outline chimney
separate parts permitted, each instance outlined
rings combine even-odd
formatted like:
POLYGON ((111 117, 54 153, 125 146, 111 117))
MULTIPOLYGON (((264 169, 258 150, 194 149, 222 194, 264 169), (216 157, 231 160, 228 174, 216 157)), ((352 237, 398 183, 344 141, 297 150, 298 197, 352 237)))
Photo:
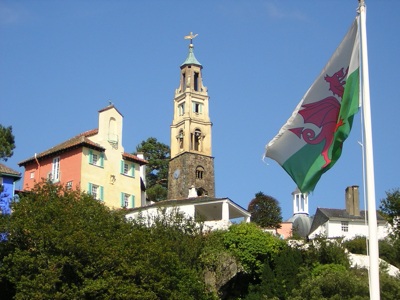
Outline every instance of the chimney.
POLYGON ((349 215, 356 216, 360 216, 359 201, 359 187, 357 186, 349 186, 351 187, 347 187, 345 193, 346 211, 349 215))

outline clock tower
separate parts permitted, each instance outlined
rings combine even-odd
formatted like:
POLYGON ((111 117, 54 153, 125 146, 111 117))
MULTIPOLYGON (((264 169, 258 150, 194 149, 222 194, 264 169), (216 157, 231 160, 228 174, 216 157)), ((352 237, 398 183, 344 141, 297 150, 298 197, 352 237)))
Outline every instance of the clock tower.
POLYGON ((180 83, 178 89, 175 90, 174 105, 174 115, 171 127, 171 140, 170 144, 171 152, 171 159, 169 164, 168 193, 168 199, 184 199, 192 197, 202 196, 215 197, 214 159, 212 156, 212 145, 211 134, 212 124, 209 117, 209 99, 207 88, 203 85, 202 76, 202 66, 195 56, 194 51, 193 40, 197 35, 190 34, 184 38, 190 40, 188 56, 180 67, 180 83))

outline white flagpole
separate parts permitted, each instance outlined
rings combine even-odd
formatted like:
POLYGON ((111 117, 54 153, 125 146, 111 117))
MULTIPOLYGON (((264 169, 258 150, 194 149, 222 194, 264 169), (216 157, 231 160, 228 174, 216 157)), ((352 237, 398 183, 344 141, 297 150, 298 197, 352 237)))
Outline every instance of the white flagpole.
POLYGON ((365 141, 363 149, 364 149, 365 163, 366 192, 368 216, 369 238, 369 287, 370 299, 375 300, 380 300, 379 265, 379 253, 377 231, 377 221, 375 197, 374 163, 373 158, 371 114, 370 101, 369 78, 368 62, 366 24, 366 8, 364 0, 359 0, 360 22, 361 46, 361 59, 362 71, 361 75, 362 91, 362 110, 364 122, 364 131, 365 141))

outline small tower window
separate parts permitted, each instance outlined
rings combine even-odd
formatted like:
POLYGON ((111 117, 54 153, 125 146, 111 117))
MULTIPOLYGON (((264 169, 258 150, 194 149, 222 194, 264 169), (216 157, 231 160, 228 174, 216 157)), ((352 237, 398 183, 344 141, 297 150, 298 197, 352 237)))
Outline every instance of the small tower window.
POLYGON ((194 72, 194 90, 197 91, 199 90, 199 74, 198 72, 194 72))
POLYGON ((192 133, 192 145, 193 145, 192 149, 196 151, 201 151, 201 137, 202 135, 200 129, 196 129, 194 133, 193 135, 192 133))
POLYGON ((202 105, 203 107, 202 103, 197 102, 193 102, 193 112, 197 114, 202 114, 202 105))
POLYGON ((199 165, 196 169, 196 179, 203 179, 204 172, 204 168, 200 166, 199 165))
POLYGON ((184 138, 184 134, 182 129, 181 131, 180 129, 178 137, 179 143, 179 148, 182 149, 183 149, 184 138))
POLYGON ((178 108, 178 112, 179 116, 183 116, 185 113, 185 103, 180 103, 182 104, 179 104, 178 108))
POLYGON ((184 73, 182 73, 182 83, 183 91, 187 90, 186 89, 186 74, 184 73))

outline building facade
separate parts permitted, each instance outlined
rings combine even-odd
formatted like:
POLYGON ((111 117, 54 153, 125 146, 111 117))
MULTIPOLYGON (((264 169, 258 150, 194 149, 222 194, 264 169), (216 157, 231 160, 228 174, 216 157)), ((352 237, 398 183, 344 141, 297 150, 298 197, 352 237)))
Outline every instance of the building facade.
POLYGON ((124 207, 131 208, 140 206, 144 201, 143 180, 140 175, 141 169, 147 162, 142 158, 125 152, 122 143, 122 136, 123 116, 112 103, 99 111, 98 128, 80 134, 51 148, 19 163, 25 170, 23 178, 23 190, 31 190, 35 184, 45 179, 55 183, 59 183, 73 189, 77 188, 88 193, 111 208, 119 208, 124 207))
POLYGON ((21 174, 18 172, 10 168, 5 165, 0 163, 0 214, 11 214, 11 209, 10 205, 13 198, 15 194, 15 183, 21 179, 21 174))

